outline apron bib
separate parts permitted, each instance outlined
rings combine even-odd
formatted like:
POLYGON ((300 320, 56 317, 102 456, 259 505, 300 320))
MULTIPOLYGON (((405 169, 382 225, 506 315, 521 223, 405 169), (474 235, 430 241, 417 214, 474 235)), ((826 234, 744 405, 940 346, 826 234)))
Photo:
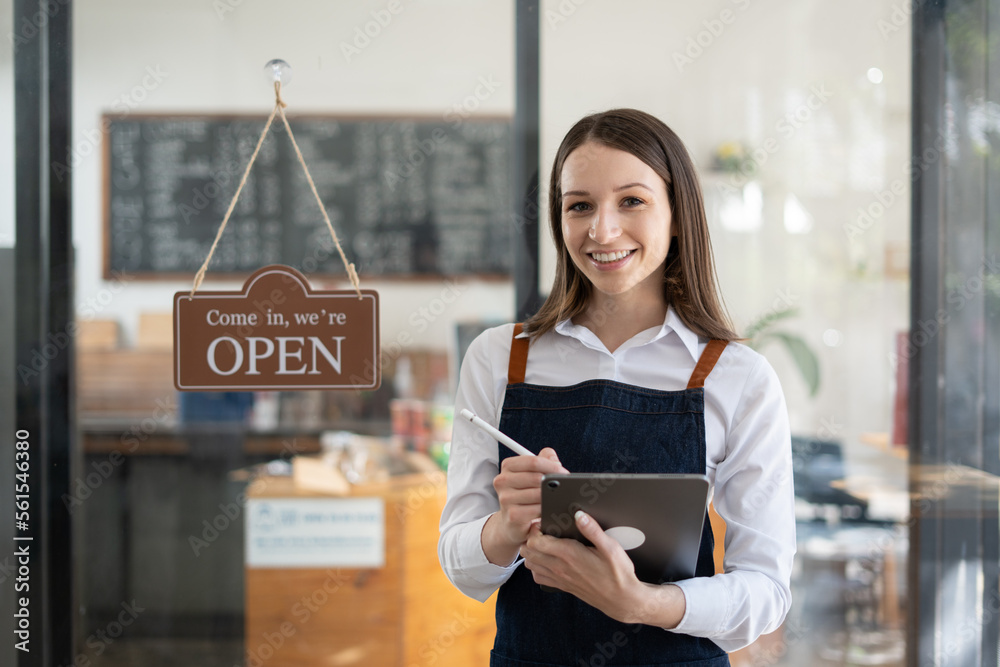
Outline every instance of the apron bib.
MULTIPOLYGON (((663 473, 705 474, 706 466, 703 384, 727 344, 723 341, 711 340, 699 360, 685 391, 652 390, 607 380, 591 380, 567 387, 532 385, 524 382, 529 340, 517 337, 522 328, 519 323, 514 330, 500 429, 536 453, 546 446, 554 448, 563 464, 570 472, 663 473)), ((687 665, 703 667, 729 666, 728 655, 709 639, 679 634, 651 626, 622 624, 566 592, 543 592, 526 567, 519 567, 499 589, 496 608, 497 633, 490 663, 491 667, 565 666, 569 667, 687 665)), ((712 530, 706 515, 695 576, 714 575, 712 530)), ((500 460, 514 455, 500 446, 500 460)))

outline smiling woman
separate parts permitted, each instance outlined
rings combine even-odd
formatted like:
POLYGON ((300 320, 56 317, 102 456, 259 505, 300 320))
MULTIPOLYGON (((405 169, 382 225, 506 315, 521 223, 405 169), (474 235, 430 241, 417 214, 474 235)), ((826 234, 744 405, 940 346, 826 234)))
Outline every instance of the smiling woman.
POLYGON ((561 319, 583 315, 588 304, 592 311, 605 312, 603 299, 590 300, 595 284, 590 283, 604 260, 580 262, 584 255, 641 249, 637 239, 628 237, 619 225, 629 219, 628 229, 637 229, 636 220, 644 221, 641 233, 649 242, 636 259, 630 255, 604 267, 611 271, 628 264, 633 281, 639 279, 630 267, 649 280, 647 296, 660 300, 664 308, 668 299, 683 321, 701 335, 727 340, 737 339, 717 295, 714 265, 703 199, 693 163, 683 143, 671 129, 653 117, 637 110, 621 109, 585 117, 566 134, 554 161, 550 182, 549 219, 558 257, 552 293, 539 312, 525 323, 525 330, 534 337, 552 329, 561 319), (598 180, 606 182, 605 192, 589 191, 598 180), (604 197, 600 206, 593 198, 604 197))
POLYGON ((559 148, 552 168, 549 208, 558 261, 554 287, 539 313, 524 323, 489 329, 472 343, 464 361, 455 408, 499 419, 499 430, 536 454, 514 456, 460 421, 453 428, 448 500, 442 515, 438 557, 452 582, 469 596, 485 601, 497 588, 497 629, 491 667, 586 664, 594 637, 625 637, 608 665, 729 665, 727 654, 780 627, 789 609, 791 564, 795 548, 790 439, 783 394, 772 369, 760 355, 738 343, 717 295, 706 217, 693 165, 679 138, 657 118, 635 109, 618 109, 586 117, 571 128, 559 148), (715 508, 728 523, 724 571, 715 574, 713 533, 705 516, 694 577, 681 581, 641 581, 611 525, 602 526, 580 511, 574 519, 589 545, 540 532, 541 475, 552 473, 603 473, 612 469, 627 474, 703 475, 714 487, 715 508))
POLYGON ((649 327, 662 321, 666 307, 662 277, 671 240, 671 222, 670 205, 664 182, 653 169, 631 154, 602 144, 590 142, 572 152, 563 166, 562 232, 567 252, 577 270, 587 277, 593 289, 588 309, 598 312, 604 311, 607 298, 626 297, 632 314, 649 319, 649 327))

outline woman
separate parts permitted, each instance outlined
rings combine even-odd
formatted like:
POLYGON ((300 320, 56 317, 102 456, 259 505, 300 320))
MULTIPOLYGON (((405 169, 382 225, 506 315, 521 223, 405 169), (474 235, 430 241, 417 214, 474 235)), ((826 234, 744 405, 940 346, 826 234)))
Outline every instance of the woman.
POLYGON ((706 218, 695 170, 680 139, 662 122, 640 110, 620 109, 585 117, 568 132, 557 153, 551 175, 548 210, 559 260, 552 292, 538 313, 521 326, 507 325, 486 331, 471 344, 462 367, 455 410, 470 409, 539 455, 514 456, 463 419, 455 422, 448 476, 448 500, 442 516, 438 558, 451 581, 467 595, 485 601, 497 588, 497 634, 490 664, 496 667, 532 665, 728 665, 726 654, 781 626, 790 604, 789 580, 795 542, 790 443, 784 398, 774 372, 762 357, 738 342, 718 297, 706 218), (576 524, 594 547, 540 533, 540 477, 555 472, 602 472, 611 470, 633 473, 706 473, 714 490, 714 505, 727 524, 724 574, 713 574, 711 529, 705 527, 695 578, 658 586, 638 581, 626 552, 581 511, 576 524))

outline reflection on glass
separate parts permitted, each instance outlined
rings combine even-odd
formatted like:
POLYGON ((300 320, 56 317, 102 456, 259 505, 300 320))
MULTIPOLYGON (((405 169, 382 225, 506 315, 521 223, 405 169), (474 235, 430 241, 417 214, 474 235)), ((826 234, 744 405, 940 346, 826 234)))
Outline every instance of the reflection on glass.
POLYGON ((762 223, 763 196, 760 185, 755 182, 749 182, 739 190, 731 192, 727 191, 722 194, 719 206, 719 217, 723 228, 730 232, 752 232, 758 230, 762 223))

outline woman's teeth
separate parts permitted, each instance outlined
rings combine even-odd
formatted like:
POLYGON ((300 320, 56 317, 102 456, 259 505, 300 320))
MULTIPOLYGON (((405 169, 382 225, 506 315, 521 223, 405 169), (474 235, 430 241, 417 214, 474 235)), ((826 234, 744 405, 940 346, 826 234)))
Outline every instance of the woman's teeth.
POLYGON ((630 250, 626 251, 620 251, 609 253, 592 253, 591 255, 597 262, 605 263, 618 261, 629 255, 633 251, 630 250))

